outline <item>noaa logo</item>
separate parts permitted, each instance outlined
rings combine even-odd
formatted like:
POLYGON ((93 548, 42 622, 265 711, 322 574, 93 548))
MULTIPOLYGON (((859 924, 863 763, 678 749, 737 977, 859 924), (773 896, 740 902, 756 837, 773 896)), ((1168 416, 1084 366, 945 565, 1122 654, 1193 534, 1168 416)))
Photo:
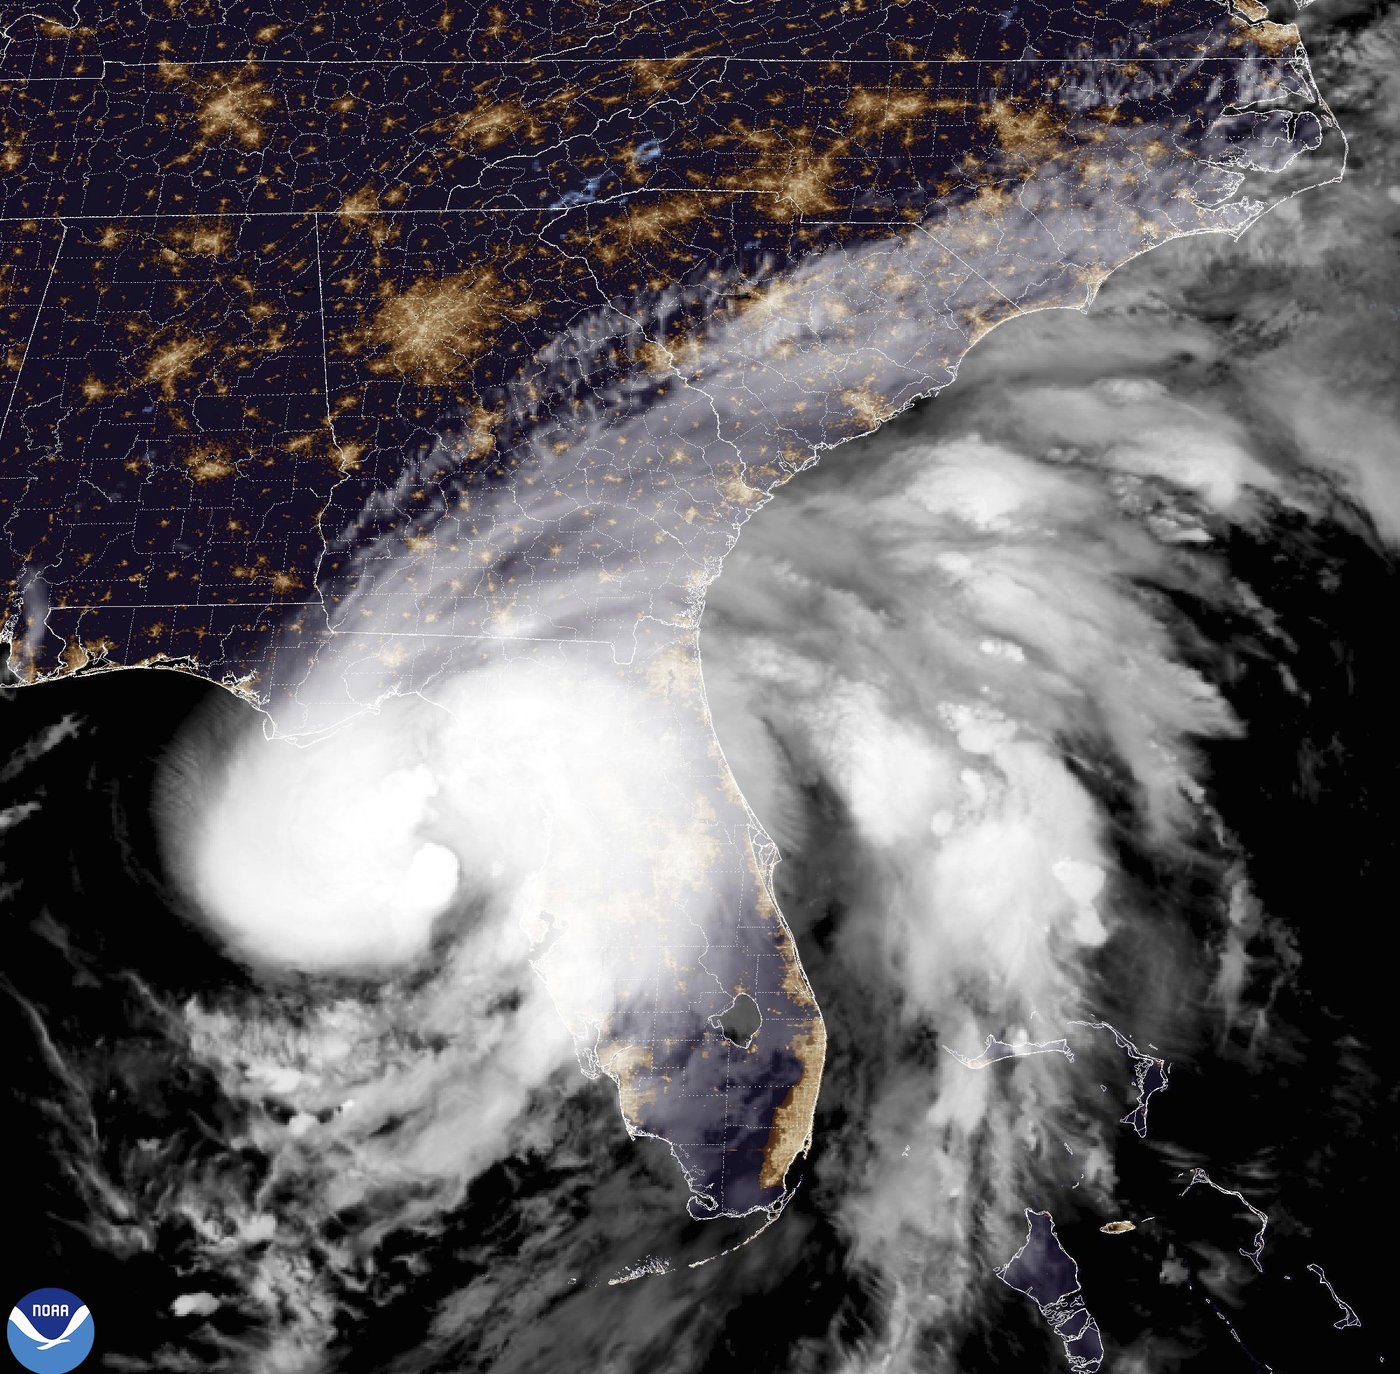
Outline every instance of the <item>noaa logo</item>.
POLYGON ((89 1309, 74 1294, 59 1288, 42 1288, 28 1294, 11 1309, 7 1330, 10 1349, 21 1365, 37 1374, 65 1374, 80 1365, 90 1352, 94 1342, 94 1324, 89 1309))

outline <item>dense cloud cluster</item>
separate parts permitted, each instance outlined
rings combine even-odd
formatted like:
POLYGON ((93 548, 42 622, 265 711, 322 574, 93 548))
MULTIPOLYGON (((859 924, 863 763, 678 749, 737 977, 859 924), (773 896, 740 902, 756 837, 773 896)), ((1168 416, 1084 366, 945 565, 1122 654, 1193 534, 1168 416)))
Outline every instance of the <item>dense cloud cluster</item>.
MULTIPOLYGON (((72 880, 49 881, 18 848, 26 832, 65 825, 50 799, 87 784, 72 742, 113 728, 67 686, 69 716, 40 727, 6 764, 5 865, 36 954, 5 983, 12 1030, 34 1049, 20 1099, 50 1125, 33 1163, 49 1215, 64 1218, 63 1259, 97 1282, 121 1262, 148 1266, 158 1344, 113 1317, 113 1367, 311 1369, 907 1370, 1058 1367, 1065 1355, 1047 1317, 995 1273, 1027 1242, 1027 1208, 1053 1213, 1116 1372, 1221 1369, 1243 1349, 1288 1370, 1292 1292, 1299 1329, 1322 1338, 1338 1308, 1304 1264, 1360 1282, 1326 1216, 1325 1193, 1373 1167, 1364 1143, 1333 1148, 1284 1110, 1290 1093, 1363 1135, 1383 1092, 1365 1013, 1340 1002, 1329 946, 1289 898, 1302 807, 1393 806, 1394 731, 1371 722, 1386 681, 1353 632, 1390 622, 1400 518, 1396 225, 1400 220, 1396 20, 1355 14, 1312 42, 1315 69, 1354 144, 1348 181, 1278 208, 1240 241, 1179 241, 1120 270, 1087 315, 1048 311, 1002 325, 966 359, 955 387, 800 473, 749 521, 708 596, 701 634, 709 712, 742 795, 781 856, 774 885, 827 1021, 830 1048, 811 1156, 781 1217, 697 1223, 665 1146, 626 1137, 612 1084, 580 1076, 576 1040, 530 961, 541 842, 577 888, 624 865, 657 779, 611 684, 563 699, 533 678, 472 679, 397 701, 310 748, 267 739, 251 711, 226 699, 202 705, 163 753, 152 800, 112 784, 121 864, 165 911, 179 974, 142 967, 143 929, 101 930, 89 853, 75 848, 72 880), (1145 1073, 1159 1062, 1173 1077, 1148 1104, 1145 1073), (502 770, 523 781, 507 798, 486 795, 502 770)), ((1337 820, 1309 892, 1381 902, 1395 856, 1350 843, 1337 820)))

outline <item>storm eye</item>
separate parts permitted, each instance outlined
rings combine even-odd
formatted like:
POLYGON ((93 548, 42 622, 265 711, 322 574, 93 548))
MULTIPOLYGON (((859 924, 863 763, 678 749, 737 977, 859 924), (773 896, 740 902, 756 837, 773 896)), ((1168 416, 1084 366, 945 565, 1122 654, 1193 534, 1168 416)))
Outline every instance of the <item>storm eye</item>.
POLYGON ((709 1023, 724 1034, 727 1039, 737 1046, 747 1049, 763 1020, 756 1002, 749 996, 740 992, 726 1011, 710 1018, 709 1023))

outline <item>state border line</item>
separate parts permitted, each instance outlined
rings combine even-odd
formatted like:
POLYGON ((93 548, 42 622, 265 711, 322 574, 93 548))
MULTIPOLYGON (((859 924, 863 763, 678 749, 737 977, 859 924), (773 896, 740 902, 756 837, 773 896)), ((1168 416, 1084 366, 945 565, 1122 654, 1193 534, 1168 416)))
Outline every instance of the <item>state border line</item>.
POLYGON ((1018 65, 1085 65, 1118 64, 1202 65, 1208 63, 1242 65, 1260 62, 1260 55, 1236 56, 1217 54, 1182 57, 1137 55, 1065 57, 991 58, 796 58, 711 54, 693 58, 625 57, 566 57, 548 56, 526 59, 495 59, 467 58, 455 60, 402 58, 264 58, 140 61, 98 57, 104 71, 94 76, 63 74, 51 76, 0 71, 0 82, 99 82, 105 79, 108 67, 123 70, 157 70, 169 66, 238 69, 263 66, 319 67, 528 68, 543 64, 632 66, 637 63, 716 62, 759 65, 818 66, 1008 67, 1018 65))

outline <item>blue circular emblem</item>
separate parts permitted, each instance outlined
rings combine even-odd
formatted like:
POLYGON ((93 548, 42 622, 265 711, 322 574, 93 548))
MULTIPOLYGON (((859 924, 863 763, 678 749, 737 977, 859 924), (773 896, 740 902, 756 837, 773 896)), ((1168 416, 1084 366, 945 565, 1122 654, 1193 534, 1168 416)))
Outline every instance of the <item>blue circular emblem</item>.
POLYGON ((94 1341, 94 1322, 88 1307, 74 1294, 61 1288, 42 1288, 25 1295, 10 1311, 7 1330, 10 1349, 21 1365, 36 1374, 63 1374, 78 1367, 91 1351, 94 1341))

